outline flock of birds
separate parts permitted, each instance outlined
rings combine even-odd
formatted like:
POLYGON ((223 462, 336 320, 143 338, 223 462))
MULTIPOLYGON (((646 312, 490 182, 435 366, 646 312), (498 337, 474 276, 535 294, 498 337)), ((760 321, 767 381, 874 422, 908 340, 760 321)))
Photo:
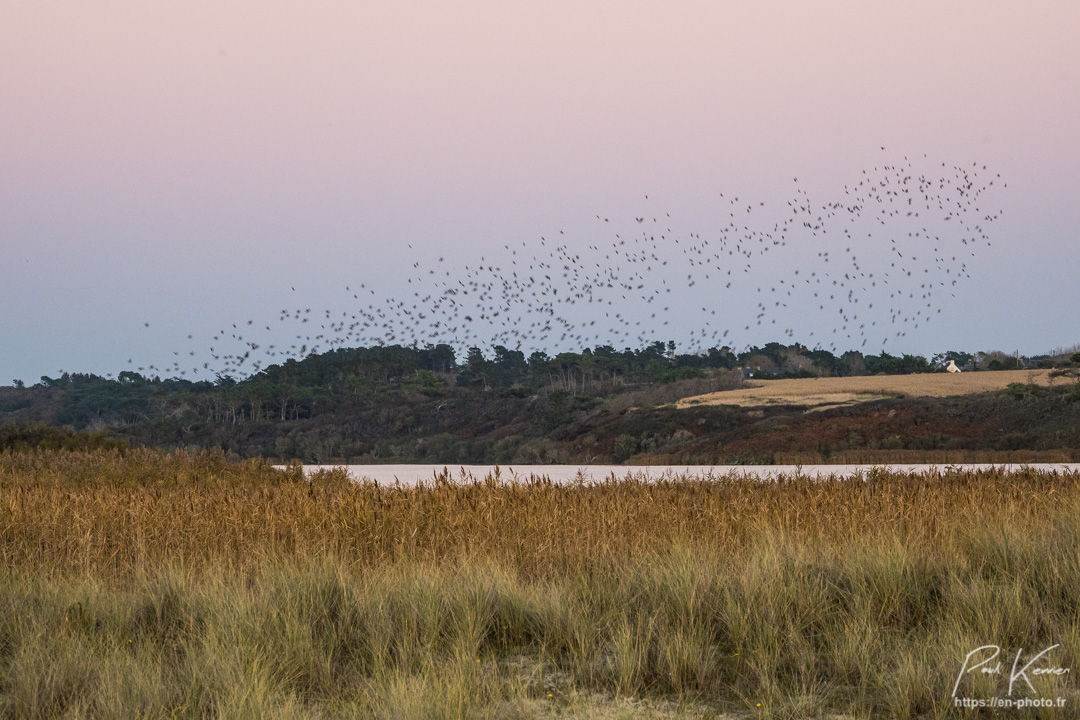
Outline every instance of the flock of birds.
POLYGON ((649 209, 619 223, 597 214, 595 230, 578 240, 562 231, 530 242, 517 240, 461 266, 442 256, 415 259, 399 296, 381 296, 364 282, 344 286, 345 308, 315 310, 301 305, 281 309, 273 321, 249 319, 220 329, 204 349, 175 350, 171 363, 142 365, 138 371, 177 376, 245 376, 282 361, 344 347, 394 345, 420 347, 445 343, 460 351, 471 346, 555 353, 600 346, 642 348, 657 340, 679 339, 680 352, 696 353, 723 346, 736 347, 738 337, 771 329, 770 339, 795 338, 833 352, 868 347, 877 349, 932 320, 968 277, 978 248, 990 246, 988 228, 1002 213, 982 207, 1001 178, 981 164, 950 166, 920 158, 865 169, 833 199, 815 200, 794 178, 794 195, 783 204, 769 204, 722 193, 717 198, 720 218, 704 231, 685 230, 670 214, 649 209))

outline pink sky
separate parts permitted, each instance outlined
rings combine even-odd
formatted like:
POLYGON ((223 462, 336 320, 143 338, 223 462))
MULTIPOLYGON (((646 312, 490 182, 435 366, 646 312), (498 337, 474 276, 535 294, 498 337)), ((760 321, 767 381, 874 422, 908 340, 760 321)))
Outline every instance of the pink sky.
POLYGON ((986 163, 1009 181, 993 251, 979 256, 972 281, 949 312, 892 351, 1014 349, 1034 353, 1080 341, 1080 322, 1074 312, 1048 319, 1041 305, 1075 306, 1075 269, 1080 266, 1080 3, 967 2, 869 3, 418 2, 8 3, 0 9, 0 292, 0 383, 68 370, 114 372, 134 354, 151 362, 185 336, 241 317, 276 316, 285 284, 305 293, 304 304, 333 307, 331 288, 368 276, 392 292, 391 276, 410 263, 405 245, 467 257, 511 239, 528 242, 563 227, 585 228, 595 213, 631 217, 645 193, 688 215, 723 191, 770 198, 795 175, 828 193, 880 159, 879 146, 959 164, 986 163))

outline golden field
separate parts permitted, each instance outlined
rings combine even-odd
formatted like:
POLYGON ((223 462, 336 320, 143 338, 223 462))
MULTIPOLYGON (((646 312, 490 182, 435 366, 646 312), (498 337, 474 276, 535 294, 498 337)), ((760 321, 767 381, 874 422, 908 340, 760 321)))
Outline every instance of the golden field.
MULTIPOLYGON (((490 478, 462 485, 438 478, 422 488, 350 483, 340 471, 305 478, 298 466, 281 472, 262 461, 229 462, 219 453, 128 451, 0 453, 0 718, 594 718, 966 718, 951 696, 965 653, 991 642, 1010 650, 1055 645, 1053 664, 1080 669, 1080 474, 956 470, 914 476, 875 470, 855 479, 705 482, 690 476, 652 484, 625 478, 592 485, 514 484, 490 478)), ((1039 678, 1016 697, 1061 697, 1066 705, 1036 717, 1080 717, 1080 698, 1072 675, 1039 678)), ((1005 694, 996 677, 971 675, 958 686, 965 698, 1005 694)))
POLYGON ((438 480, 418 488, 351 482, 343 468, 306 477, 298 465, 279 471, 263 460, 227 461, 221 453, 167 453, 138 448, 128 451, 0 453, 0 567, 119 578, 174 562, 193 570, 224 567, 242 572, 265 561, 339 559, 357 568, 373 568, 401 559, 428 564, 497 561, 532 579, 547 579, 597 560, 620 562, 671 545, 706 548, 725 554, 738 554, 763 535, 781 532, 787 540, 842 548, 853 542, 903 540, 906 546, 933 549, 965 529, 967 519, 989 521, 999 509, 1016 519, 1037 520, 1071 494, 1078 478, 1065 474, 943 471, 924 476, 874 472, 875 482, 789 477, 778 482, 704 481, 690 474, 656 483, 630 478, 596 484, 562 485, 540 480, 518 482, 488 478, 463 483, 438 480))
POLYGON ((1009 371, 950 373, 785 379, 762 381, 749 381, 750 387, 722 391, 684 398, 676 403, 681 408, 696 405, 733 405, 747 407, 770 405, 791 405, 808 406, 818 410, 892 397, 940 397, 971 394, 1002 390, 1012 383, 1032 384, 1046 386, 1051 385, 1050 370, 1015 370, 1009 371))

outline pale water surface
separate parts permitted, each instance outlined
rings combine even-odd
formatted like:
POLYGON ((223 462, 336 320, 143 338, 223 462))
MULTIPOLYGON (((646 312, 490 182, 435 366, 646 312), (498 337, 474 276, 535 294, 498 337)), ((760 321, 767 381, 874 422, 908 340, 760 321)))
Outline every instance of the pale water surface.
POLYGON ((629 477, 650 481, 688 477, 706 479, 750 478, 774 480, 781 476, 791 477, 799 474, 814 478, 865 476, 876 469, 905 473, 944 472, 949 469, 973 470, 994 468, 1012 471, 1028 468, 1042 472, 1080 472, 1080 463, 1032 463, 1028 464, 963 464, 803 465, 745 465, 699 466, 677 465, 643 466, 608 465, 428 465, 416 464, 394 465, 305 465, 304 470, 309 474, 322 469, 344 467, 352 478, 358 481, 373 481, 381 485, 392 484, 413 485, 419 482, 430 482, 445 469, 453 481, 462 482, 480 481, 497 472, 500 481, 528 481, 531 477, 546 478, 558 484, 578 482, 594 483, 629 477))

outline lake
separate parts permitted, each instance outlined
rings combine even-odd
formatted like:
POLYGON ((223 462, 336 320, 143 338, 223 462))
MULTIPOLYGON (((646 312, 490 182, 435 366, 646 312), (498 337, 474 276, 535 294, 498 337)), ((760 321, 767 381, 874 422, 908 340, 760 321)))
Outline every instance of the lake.
POLYGON ((360 481, 373 481, 381 485, 412 485, 433 480, 437 474, 448 471, 453 481, 462 482, 481 481, 497 472, 501 480, 526 481, 531 477, 545 477, 558 484, 579 482, 594 483, 630 477, 651 481, 689 477, 707 479, 753 478, 763 480, 774 480, 781 476, 793 476, 800 473, 807 477, 818 478, 863 476, 874 468, 903 473, 925 473, 955 468, 964 470, 999 469, 1013 471, 1029 468, 1042 472, 1080 472, 1080 463, 983 464, 970 463, 966 464, 802 465, 744 465, 700 466, 678 465, 644 466, 604 465, 428 465, 416 464, 394 465, 305 465, 304 470, 309 474, 325 468, 344 467, 351 478, 360 481))

